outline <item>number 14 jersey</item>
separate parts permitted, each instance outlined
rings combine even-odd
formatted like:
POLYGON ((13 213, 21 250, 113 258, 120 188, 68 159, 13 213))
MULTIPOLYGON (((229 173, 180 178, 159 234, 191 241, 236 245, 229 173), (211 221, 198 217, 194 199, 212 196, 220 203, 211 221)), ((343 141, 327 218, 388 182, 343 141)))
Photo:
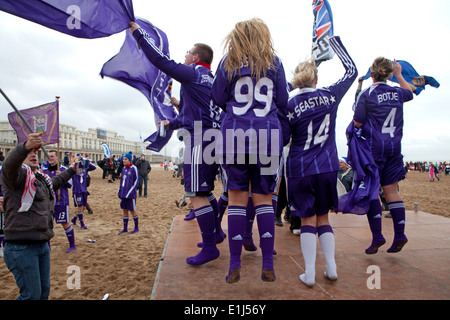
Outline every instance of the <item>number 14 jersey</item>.
POLYGON ((288 178, 301 177, 323 173, 339 171, 339 166, 335 136, 336 117, 339 104, 357 76, 357 69, 353 61, 342 44, 339 37, 331 37, 330 44, 334 51, 341 61, 345 69, 345 75, 331 86, 322 88, 311 88, 297 89, 292 92, 285 112, 279 116, 283 129, 283 138, 285 146, 289 141, 292 136, 290 149, 286 164, 286 174, 288 178))

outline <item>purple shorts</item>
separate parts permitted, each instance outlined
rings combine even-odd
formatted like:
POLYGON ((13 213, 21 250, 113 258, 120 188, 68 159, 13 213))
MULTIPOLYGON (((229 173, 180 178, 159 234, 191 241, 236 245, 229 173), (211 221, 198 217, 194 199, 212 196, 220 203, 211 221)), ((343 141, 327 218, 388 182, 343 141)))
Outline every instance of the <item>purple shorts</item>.
POLYGON ((378 168, 380 179, 381 186, 386 186, 405 178, 405 170, 403 160, 403 155, 400 154, 396 156, 382 159, 375 160, 378 168))
POLYGON ((124 209, 130 211, 136 211, 136 199, 131 199, 121 198, 120 207, 122 209, 124 209))
POLYGON ((81 193, 73 194, 74 204, 75 207, 86 207, 87 203, 87 197, 88 197, 86 192, 81 193))
POLYGON ((288 178, 288 194, 289 204, 291 207, 291 214, 301 218, 305 218, 317 215, 322 215, 326 214, 331 210, 337 209, 338 202, 337 185, 337 172, 328 172, 330 173, 325 173, 303 177, 288 178))
POLYGON ((228 164, 226 160, 222 166, 226 173, 226 191, 231 190, 250 191, 256 194, 269 194, 276 191, 278 183, 280 166, 279 163, 280 158, 277 157, 276 163, 263 164, 257 159, 255 164, 250 164, 247 158, 244 163, 240 165, 237 159, 237 155, 235 155, 235 160, 233 164, 228 164), (251 190, 249 190, 249 185, 251 185, 251 190))
POLYGON ((56 223, 59 224, 68 223, 69 221, 69 205, 55 205, 54 212, 54 218, 56 223))
POLYGON ((208 193, 214 189, 214 184, 215 178, 218 173, 219 168, 219 164, 216 162, 209 164, 203 158, 203 147, 198 145, 193 147, 190 151, 190 155, 189 162, 186 158, 188 154, 185 152, 185 161, 183 164, 184 181, 185 191, 189 193, 208 193))

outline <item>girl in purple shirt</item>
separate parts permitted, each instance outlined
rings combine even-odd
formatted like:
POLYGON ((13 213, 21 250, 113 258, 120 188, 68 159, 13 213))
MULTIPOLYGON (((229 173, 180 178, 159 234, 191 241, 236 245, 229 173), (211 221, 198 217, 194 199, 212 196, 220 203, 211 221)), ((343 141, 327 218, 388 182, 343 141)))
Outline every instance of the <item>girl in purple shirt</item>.
MULTIPOLYGON (((413 99, 412 89, 408 82, 403 78, 401 65, 394 60, 394 62, 382 57, 374 60, 371 69, 371 76, 373 80, 373 84, 358 95, 355 104, 353 121, 356 127, 361 128, 362 134, 371 148, 373 157, 379 171, 380 183, 384 193, 393 219, 395 234, 393 244, 386 252, 399 252, 408 240, 404 233, 405 225, 405 210, 404 203, 398 189, 398 181, 405 177, 405 170, 403 164, 403 156, 401 152, 401 143, 403 131, 403 103, 413 99), (394 74, 397 78, 401 87, 390 86, 386 82, 394 74)), ((381 231, 381 223, 382 210, 379 200, 371 201, 367 215, 372 233, 372 243, 366 250, 366 254, 374 254, 386 242, 381 231)))
POLYGON ((316 238, 316 232, 326 261, 326 269, 325 276, 331 280, 337 280, 337 271, 334 254, 335 250, 335 243, 333 230, 328 219, 328 211, 337 209, 337 173, 339 166, 335 136, 336 119, 338 107, 342 99, 357 77, 357 68, 338 37, 333 37, 329 39, 331 46, 345 68, 345 75, 330 87, 316 88, 318 70, 313 60, 300 63, 296 69, 292 84, 297 90, 293 91, 287 107, 284 113, 279 116, 283 127, 283 139, 285 144, 291 142, 290 150, 286 163, 286 175, 288 183, 288 197, 292 215, 299 216, 302 220, 300 237, 302 253, 305 261, 305 273, 300 276, 300 280, 310 287, 315 284, 316 238))
POLYGON ((272 192, 276 186, 276 174, 279 167, 279 159, 282 147, 280 122, 277 117, 277 108, 285 108, 288 97, 287 85, 283 66, 279 58, 275 55, 268 27, 259 18, 238 22, 235 27, 225 39, 227 53, 220 62, 212 88, 212 99, 227 113, 221 125, 223 144, 218 152, 223 156, 222 164, 228 179, 227 186, 229 202, 228 213, 228 234, 230 253, 230 267, 226 281, 231 284, 240 280, 241 259, 240 259, 245 231, 246 211, 250 190, 255 209, 260 237, 260 243, 263 259, 261 279, 265 281, 275 281, 273 262, 274 232, 274 210, 272 204, 272 192))

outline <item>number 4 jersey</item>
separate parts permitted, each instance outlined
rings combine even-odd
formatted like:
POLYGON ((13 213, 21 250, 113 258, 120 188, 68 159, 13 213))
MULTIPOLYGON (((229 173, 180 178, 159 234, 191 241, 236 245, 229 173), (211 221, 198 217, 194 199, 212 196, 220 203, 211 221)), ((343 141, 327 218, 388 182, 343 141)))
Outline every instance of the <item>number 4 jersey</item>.
POLYGON ((286 111, 279 116, 283 127, 283 138, 285 146, 289 141, 292 136, 290 149, 286 164, 286 174, 288 178, 301 177, 323 173, 338 171, 339 166, 335 136, 336 117, 339 104, 357 76, 357 69, 353 61, 342 44, 339 37, 331 37, 330 44, 334 51, 341 61, 345 69, 345 75, 331 86, 323 88, 306 88, 294 90, 291 94, 286 111))
POLYGON ((401 143, 403 132, 403 103, 413 99, 413 92, 399 87, 394 87, 382 82, 378 82, 373 84, 369 87, 361 92, 355 103, 355 109, 354 120, 363 124, 362 129, 362 133, 368 142, 375 160, 395 156, 401 154, 401 143))

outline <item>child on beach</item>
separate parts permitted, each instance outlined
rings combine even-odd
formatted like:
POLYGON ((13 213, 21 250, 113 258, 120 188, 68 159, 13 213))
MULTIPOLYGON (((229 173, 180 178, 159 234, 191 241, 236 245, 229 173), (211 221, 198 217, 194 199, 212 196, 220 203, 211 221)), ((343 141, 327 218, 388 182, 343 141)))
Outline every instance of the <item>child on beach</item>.
POLYGON ((120 206, 123 211, 123 230, 119 234, 127 233, 128 231, 129 212, 131 212, 134 222, 134 229, 131 233, 133 234, 139 231, 138 225, 138 221, 139 217, 136 211, 136 202, 138 181, 139 179, 137 167, 133 165, 132 161, 132 157, 131 153, 128 153, 123 156, 122 160, 124 165, 122 172, 118 195, 120 199, 120 206))

